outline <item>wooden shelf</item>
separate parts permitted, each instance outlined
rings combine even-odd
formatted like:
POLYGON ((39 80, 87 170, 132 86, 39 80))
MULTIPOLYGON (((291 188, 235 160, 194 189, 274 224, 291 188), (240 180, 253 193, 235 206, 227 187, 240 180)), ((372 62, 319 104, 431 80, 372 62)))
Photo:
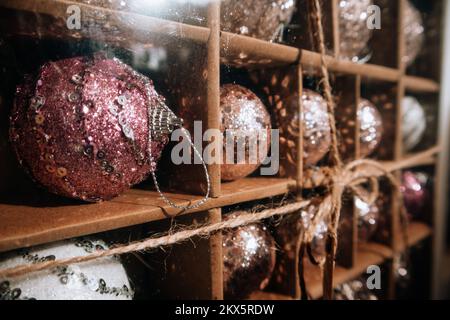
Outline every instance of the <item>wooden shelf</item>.
POLYGON ((438 93, 440 90, 440 85, 436 81, 419 77, 413 76, 405 76, 404 80, 405 88, 406 90, 415 92, 424 93, 438 93))
POLYGON ((246 300, 257 301, 286 301, 293 300, 293 298, 289 296, 273 293, 261 291, 257 291, 257 292, 252 293, 248 299, 246 300))
MULTIPOLYGON (((0 201, 0 252, 63 239, 91 234, 164 219, 176 216, 180 211, 168 206, 159 196, 156 192, 136 189, 132 189, 125 194, 113 200, 97 204, 83 204, 79 202, 58 200, 50 196, 52 200, 45 199, 13 198, 7 198, 0 201)), ((205 205, 194 211, 182 213, 184 214, 201 211, 284 194, 295 188, 296 182, 292 180, 271 178, 249 178, 222 185, 222 196, 211 199, 205 205)), ((169 198, 179 205, 186 205, 200 200, 202 196, 195 196, 176 194, 166 194, 169 198)))
MULTIPOLYGON (((90 17, 95 16, 94 12, 113 17, 111 22, 117 29, 125 34, 129 34, 130 22, 132 20, 133 34, 125 39, 103 34, 100 40, 117 44, 126 47, 132 42, 148 45, 156 43, 169 45, 175 40, 189 40, 198 43, 207 44, 211 30, 206 27, 195 26, 129 12, 112 10, 67 0, 3 0, 0 5, 7 8, 27 12, 34 12, 60 20, 65 21, 67 15, 66 11, 68 6, 74 4, 80 7, 82 13, 90 17)), ((285 65, 301 63, 305 70, 312 69, 318 70, 321 64, 320 57, 318 53, 300 49, 285 45, 267 42, 253 38, 221 31, 220 43, 221 62, 239 66, 253 67, 285 65)), ((367 78, 391 82, 399 81, 403 75, 396 69, 370 64, 359 64, 327 56, 326 58, 330 71, 338 73, 357 75, 367 78)), ((80 38, 96 38, 95 34, 75 32, 63 27, 55 29, 41 26, 39 30, 41 37, 80 38)), ((405 80, 405 85, 408 90, 431 92, 439 92, 439 86, 434 80, 407 76, 405 80)), ((29 24, 27 28, 34 29, 29 24)))
MULTIPOLYGON (((347 269, 337 266, 335 270, 334 281, 334 285, 337 286, 358 277, 366 271, 368 266, 381 264, 387 260, 392 258, 394 254, 392 250, 387 246, 375 243, 368 243, 359 245, 355 263, 353 268, 347 269)), ((305 271, 307 286, 309 293, 313 299, 319 299, 322 295, 322 278, 321 271, 319 268, 307 263, 305 271)), ((413 246, 428 238, 432 233, 431 228, 424 224, 415 222, 410 224, 408 231, 409 246, 413 246)))

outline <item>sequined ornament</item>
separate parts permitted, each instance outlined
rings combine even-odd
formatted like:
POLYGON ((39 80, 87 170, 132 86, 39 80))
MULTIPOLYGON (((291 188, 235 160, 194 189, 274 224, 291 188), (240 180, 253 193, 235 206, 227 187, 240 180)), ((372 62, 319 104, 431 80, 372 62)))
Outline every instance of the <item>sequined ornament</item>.
MULTIPOLYGON (((118 257, 107 257, 74 265, 64 266, 37 272, 11 279, 0 279, 0 300, 27 300, 31 299, 44 300, 131 300, 134 294, 125 270, 118 257)), ((96 251, 108 249, 108 245, 101 240, 81 239, 64 241, 12 252, 0 256, 0 269, 12 268, 16 266, 56 260, 87 255, 96 251)))
POLYGON ((377 296, 370 290, 368 288, 365 279, 359 279, 355 280, 340 285, 334 290, 335 296, 335 300, 347 300, 351 301, 356 300, 379 300, 377 296))
MULTIPOLYGON (((327 221, 321 220, 316 225, 314 231, 314 236, 310 244, 311 252, 315 259, 320 259, 325 257, 326 251, 326 236, 328 228, 327 221)), ((304 230, 311 228, 311 224, 313 219, 317 213, 319 203, 310 206, 301 211, 301 220, 302 226, 304 230)))
MULTIPOLYGON (((223 264, 224 297, 227 299, 240 299, 248 297, 252 292, 264 289, 268 284, 275 266, 276 259, 275 242, 273 238, 264 225, 260 224, 253 224, 247 226, 224 232, 223 233, 223 264)), ((232 214, 228 217, 235 217, 236 215, 232 214)))
POLYGON ((372 154, 376 149, 379 145, 381 141, 383 133, 383 122, 382 117, 380 113, 375 105, 369 101, 365 99, 361 99, 360 103, 358 107, 358 112, 357 114, 359 123, 360 131, 360 149, 361 157, 366 157, 372 154))
POLYGON ((424 135, 427 126, 426 115, 425 111, 423 107, 417 99, 411 96, 405 96, 402 101, 402 127, 403 147, 405 151, 410 151, 414 149, 421 141, 424 135))
POLYGON ((373 0, 341 0, 339 3, 339 19, 340 41, 340 57, 346 60, 350 60, 354 62, 363 62, 370 58, 370 53, 368 47, 368 43, 372 36, 373 30, 367 27, 368 11, 369 6, 373 5, 373 0))
POLYGON ((231 181, 243 178, 253 173, 267 156, 270 144, 270 138, 271 123, 270 116, 264 105, 258 97, 250 90, 241 86, 232 84, 226 84, 221 87, 220 99, 221 117, 221 131, 224 135, 223 163, 221 166, 221 176, 223 181, 231 181))
POLYGON ((381 215, 380 209, 376 203, 370 204, 355 196, 354 203, 358 218, 358 237, 359 241, 363 242, 367 242, 371 240, 375 234, 377 230, 379 221, 380 213, 381 215))
POLYGON ((243 35, 249 36, 268 41, 275 41, 282 35, 283 27, 289 23, 295 10, 295 0, 289 0, 222 0, 221 7, 221 22, 222 30, 243 35))
POLYGON ((421 172, 404 171, 402 175, 402 180, 401 191, 403 195, 403 198, 406 209, 411 218, 415 219, 420 218, 424 216, 427 202, 430 196, 428 186, 430 182, 430 178, 428 174, 421 172))
POLYGON ((22 165, 36 181, 52 192, 64 196, 91 201, 99 201, 113 198, 146 178, 152 170, 156 170, 156 162, 167 141, 167 136, 181 121, 165 106, 163 98, 156 92, 151 80, 139 74, 117 59, 107 59, 98 55, 93 58, 78 57, 46 63, 40 69, 36 77, 27 77, 26 82, 17 88, 15 103, 11 118, 10 140, 22 165))
MULTIPOLYGON (((321 95, 305 88, 302 95, 303 111, 302 119, 303 125, 303 149, 304 165, 309 166, 316 165, 329 151, 331 143, 331 132, 326 102, 321 95)), ((289 140, 296 141, 299 134, 299 125, 298 98, 298 94, 293 94, 286 102, 287 110, 282 112, 286 112, 286 116, 281 116, 282 121, 281 125, 288 128, 289 140)), ((291 157, 296 158, 296 149, 292 148, 291 157)))
POLYGON ((425 39, 425 31, 424 22, 420 12, 410 1, 406 1, 403 24, 404 35, 406 43, 405 49, 405 53, 403 58, 403 62, 408 66, 412 64, 415 60, 419 54, 423 47, 425 39))

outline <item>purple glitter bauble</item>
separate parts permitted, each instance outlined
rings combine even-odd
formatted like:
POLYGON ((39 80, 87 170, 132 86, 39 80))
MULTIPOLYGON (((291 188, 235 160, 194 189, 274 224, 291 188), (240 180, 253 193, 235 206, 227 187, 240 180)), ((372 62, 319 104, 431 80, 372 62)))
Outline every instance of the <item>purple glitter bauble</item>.
POLYGON ((403 195, 403 198, 406 209, 411 218, 415 219, 423 217, 427 202, 430 196, 429 192, 427 188, 430 178, 426 173, 408 171, 404 171, 402 175, 402 180, 401 191, 403 195))
POLYGON ((94 58, 77 57, 48 63, 41 67, 36 77, 27 77, 26 82, 17 88, 15 103, 11 118, 10 139, 21 163, 36 181, 54 193, 87 201, 97 201, 110 199, 120 194, 133 185, 143 181, 154 167, 168 138, 163 137, 149 141, 149 112, 153 112, 164 101, 155 90, 151 81, 116 59, 108 59, 98 56, 94 58))

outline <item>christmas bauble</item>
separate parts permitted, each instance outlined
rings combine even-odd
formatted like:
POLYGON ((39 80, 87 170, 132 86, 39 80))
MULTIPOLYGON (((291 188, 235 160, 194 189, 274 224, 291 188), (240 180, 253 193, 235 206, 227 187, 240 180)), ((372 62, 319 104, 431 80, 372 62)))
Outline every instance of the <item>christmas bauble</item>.
POLYGON ((406 1, 406 5, 404 15, 403 26, 405 41, 406 41, 405 52, 403 59, 403 62, 408 66, 412 64, 415 60, 422 49, 424 43, 425 37, 425 29, 423 19, 420 12, 417 9, 410 1, 406 1))
POLYGON ((250 90, 241 86, 233 84, 226 84, 221 87, 220 105, 221 111, 221 130, 224 136, 223 163, 221 166, 221 176, 223 181, 231 181, 243 178, 251 174, 259 167, 261 162, 267 156, 270 144, 270 137, 271 123, 270 116, 264 105, 258 97, 250 90))
POLYGON ((283 26, 289 23, 295 10, 295 2, 291 0, 222 0, 221 9, 221 24, 224 31, 245 35, 268 41, 275 41, 282 33, 283 26))
POLYGON ((110 199, 118 195, 133 185, 143 181, 156 166, 156 162, 167 140, 165 134, 169 132, 170 123, 176 119, 155 90, 151 80, 139 74, 118 60, 97 56, 93 58, 77 57, 48 63, 42 66, 36 77, 28 77, 25 83, 17 88, 16 97, 11 119, 10 139, 21 163, 36 181, 52 192, 61 195, 91 201, 110 199), (151 132, 152 139, 148 140, 151 132))
POLYGON ((383 132, 383 122, 382 117, 380 113, 375 105, 369 101, 365 99, 361 99, 358 108, 358 112, 357 114, 359 123, 360 131, 360 149, 361 157, 367 157, 373 153, 380 143, 382 138, 383 132))
POLYGON ((416 147, 421 141, 423 137, 426 130, 426 114, 424 109, 420 103, 417 99, 411 96, 405 96, 402 101, 402 126, 403 146, 405 151, 410 151, 416 147))
MULTIPOLYGON (((316 259, 324 258, 326 254, 326 238, 328 227, 326 221, 322 220, 315 225, 314 230, 314 235, 312 240, 310 244, 311 252, 316 259)), ((314 198, 314 203, 301 211, 301 221, 304 229, 307 230, 311 228, 312 219, 314 218, 317 213, 318 208, 317 202, 314 198)))
POLYGON ((368 7, 373 4, 373 0, 341 0, 339 3, 339 19, 340 41, 340 57, 343 59, 358 62, 366 60, 369 55, 368 43, 371 38, 373 29, 367 27, 368 7))
POLYGON ((359 280, 354 280, 343 284, 338 286, 334 291, 336 300, 351 300, 349 301, 358 300, 379 300, 377 296, 372 293, 368 288, 365 279, 357 279, 359 280))
MULTIPOLYGON (((304 89, 302 97, 303 111, 302 119, 303 125, 303 148, 304 166, 310 166, 315 165, 328 153, 331 143, 331 131, 326 102, 321 95, 308 89, 304 89)), ((293 94, 288 100, 286 104, 288 109, 284 115, 280 116, 282 123, 279 124, 288 128, 287 133, 291 135, 290 140, 295 141, 299 134, 299 127, 298 98, 298 94, 293 94)), ((293 149, 293 156, 295 158, 296 151, 293 149)))
POLYGON ((426 206, 429 196, 428 186, 430 178, 427 173, 419 172, 405 171, 402 175, 402 180, 401 191, 403 195, 404 204, 408 213, 411 217, 415 219, 423 217, 426 206))
MULTIPOLYGON (((30 299, 45 300, 131 300, 134 294, 132 290, 124 267, 116 257, 107 257, 91 261, 37 272, 15 278, 0 280, 0 300, 26 300, 30 299)), ((69 240, 17 251, 0 256, 0 269, 12 268, 16 266, 88 255, 98 250, 108 249, 108 245, 104 241, 85 239, 69 240)))
POLYGON ((358 237, 359 241, 366 242, 370 241, 377 231, 380 214, 380 210, 376 203, 370 204, 364 201, 357 197, 355 197, 354 201, 356 210, 358 218, 358 237))
MULTIPOLYGON (((238 299, 245 298, 254 291, 263 290, 268 284, 275 266, 276 259, 275 242, 273 238, 265 226, 261 224, 254 224, 228 231, 223 233, 223 264, 224 295, 226 299, 238 299)), ((233 213, 230 217, 236 217, 233 213)))

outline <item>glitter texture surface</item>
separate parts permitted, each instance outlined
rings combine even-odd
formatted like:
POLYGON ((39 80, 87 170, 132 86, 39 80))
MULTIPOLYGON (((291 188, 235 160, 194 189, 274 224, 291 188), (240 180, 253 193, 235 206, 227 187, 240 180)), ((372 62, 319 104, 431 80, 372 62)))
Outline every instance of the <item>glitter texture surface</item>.
POLYGON ((426 131, 427 123, 425 110, 417 99, 411 96, 403 97, 402 104, 402 128, 403 146, 405 151, 410 151, 414 149, 421 141, 426 131))
POLYGON ((402 180, 401 191, 403 195, 403 198, 406 209, 410 217, 415 219, 423 217, 426 204, 429 199, 430 194, 427 188, 430 179, 427 173, 419 172, 405 171, 402 175, 402 180))
MULTIPOLYGON (((303 110, 303 118, 302 118, 304 130, 303 154, 305 166, 311 166, 316 164, 328 153, 331 143, 331 132, 326 102, 321 95, 311 90, 305 89, 302 96, 303 110)), ((288 122, 289 134, 292 136, 290 140, 295 141, 299 134, 299 113, 286 111, 289 116, 288 122)), ((294 94, 288 100, 286 104, 289 110, 298 110, 298 95, 294 94)), ((292 150, 296 153, 295 148, 292 150)))
POLYGON ((223 233, 223 241, 224 283, 224 294, 226 299, 239 299, 248 297, 248 295, 257 290, 263 290, 268 284, 275 266, 276 259, 275 246, 275 242, 271 234, 267 231, 266 227, 260 224, 253 224, 223 233))
MULTIPOLYGON (((0 279, 0 300, 25 300, 29 299, 46 300, 131 300, 134 294, 124 267, 117 257, 108 257, 93 261, 46 270, 12 279, 0 279)), ((69 240, 12 252, 0 256, 0 268, 5 269, 23 265, 87 255, 98 250, 108 249, 108 245, 100 240, 81 239, 77 240, 69 240)))
POLYGON ((295 10, 295 0, 289 0, 223 0, 221 6, 221 12, 222 16, 221 20, 222 30, 230 32, 245 35, 268 41, 275 41, 281 33, 283 26, 290 22, 295 10))
POLYGON ((405 9, 403 26, 406 45, 405 50, 405 54, 403 58, 403 62, 408 66, 412 64, 415 60, 422 49, 424 43, 425 37, 425 31, 423 19, 420 13, 410 1, 406 1, 406 5, 405 9))
POLYGON ((246 177, 255 171, 260 165, 260 159, 264 159, 267 155, 270 144, 270 135, 271 123, 270 116, 264 105, 258 97, 250 90, 238 85, 228 84, 221 87, 220 105, 221 109, 221 130, 224 134, 223 164, 221 166, 221 170, 222 180, 227 181, 235 180, 246 177), (233 164, 227 164, 227 157, 233 158, 227 154, 226 139, 226 135, 231 135, 235 137, 234 156, 233 164), (241 163, 237 162, 237 152, 241 149, 245 150, 245 163, 241 163), (258 145, 257 152, 253 152, 256 148, 250 148, 251 145, 250 140, 257 141, 258 145), (264 144, 268 148, 263 148, 264 144))
POLYGON ((358 239, 363 242, 370 241, 377 231, 380 213, 380 210, 376 203, 372 204, 372 205, 364 201, 357 197, 355 197, 354 202, 358 217, 358 239))
POLYGON ((52 192, 64 196, 91 201, 99 201, 113 198, 146 178, 152 168, 156 167, 156 163, 150 164, 148 152, 150 150, 155 162, 166 142, 164 138, 159 141, 149 141, 148 109, 153 109, 162 99, 156 92, 151 81, 136 73, 127 66, 115 59, 107 59, 97 56, 93 59, 78 57, 48 63, 42 66, 35 78, 28 77, 25 83, 17 88, 15 104, 11 118, 10 139, 21 163, 36 181, 52 192))
POLYGON ((373 4, 373 0, 341 0, 339 3, 339 13, 340 43, 340 58, 357 62, 365 58, 369 54, 368 43, 372 36, 372 30, 367 27, 368 7, 373 4))
POLYGON ((383 133, 383 126, 382 117, 376 106, 369 101, 365 99, 361 99, 360 103, 358 107, 358 119, 360 127, 360 147, 361 157, 366 157, 372 154, 376 149, 379 145, 381 141, 383 133))

